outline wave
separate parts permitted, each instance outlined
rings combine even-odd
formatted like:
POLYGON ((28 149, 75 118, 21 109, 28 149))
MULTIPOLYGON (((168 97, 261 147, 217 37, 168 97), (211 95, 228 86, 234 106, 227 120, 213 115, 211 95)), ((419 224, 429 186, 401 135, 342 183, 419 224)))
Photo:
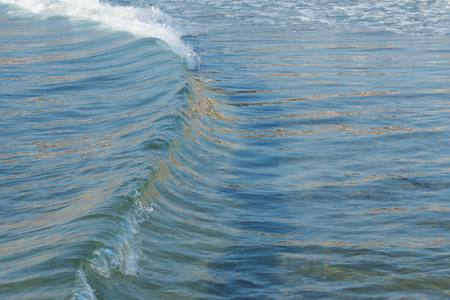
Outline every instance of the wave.
MULTIPOLYGON (((4 108, 0 116, 4 127, 0 159, 4 170, 0 197, 12 205, 2 211, 1 219, 8 222, 0 225, 11 237, 1 242, 6 250, 1 256, 5 270, 0 279, 1 299, 27 298, 25 294, 30 291, 38 298, 79 299, 96 299, 96 283, 120 277, 138 278, 141 272, 140 261, 147 256, 141 249, 141 226, 148 218, 153 208, 138 191, 157 161, 167 158, 169 146, 182 135, 183 123, 180 111, 186 106, 187 81, 186 70, 174 51, 166 50, 153 38, 136 38, 127 33, 98 29, 98 23, 59 16, 71 13, 80 16, 61 1, 48 2, 56 6, 39 7, 36 1, 35 12, 43 11, 38 15, 29 15, 27 11, 9 6, 1 12, 4 55, 0 60, 5 97, 0 101, 4 108), (56 283, 62 283, 56 288, 48 288, 56 283), (34 128, 38 128, 39 134, 35 134, 34 128)), ((170 18, 161 12, 157 25, 170 31, 170 18)), ((155 9, 141 10, 144 15, 159 11, 155 9)), ((123 8, 124 12, 138 12, 135 8, 123 8)), ((109 5, 98 4, 99 11, 109 5)), ((92 13, 94 5, 85 9, 92 13)), ((181 41, 181 34, 173 37, 181 41)))
MULTIPOLYGON (((393 47, 378 48, 391 51, 344 60, 344 54, 365 53, 365 47, 349 42, 344 43, 350 50, 342 50, 323 37, 312 37, 313 44, 279 40, 278 31, 258 44, 259 36, 247 31, 238 36, 225 35, 215 52, 204 53, 205 61, 219 62, 196 76, 185 70, 174 52, 161 49, 153 39, 135 39, 127 34, 89 32, 89 20, 138 35, 157 38, 178 51, 190 68, 195 68, 199 57, 181 38, 187 34, 167 15, 155 8, 122 7, 91 1, 73 3, 66 1, 1 0, 13 4, 26 3, 47 21, 11 26, 11 47, 27 49, 8 61, 8 103, 14 109, 4 112, 7 137, 3 140, 9 151, 6 164, 16 171, 8 173, 8 193, 16 222, 3 227, 12 238, 4 246, 4 253, 16 251, 16 257, 7 258, 9 269, 2 284, 15 297, 26 288, 39 298, 106 299, 126 299, 138 294, 141 299, 173 298, 238 297, 265 290, 268 281, 273 294, 286 289, 288 295, 298 286, 297 278, 306 278, 312 290, 323 284, 314 282, 316 274, 330 276, 358 272, 367 265, 363 259, 341 269, 341 258, 360 256, 359 247, 379 260, 376 247, 417 246, 405 235, 405 243, 392 242, 396 234, 380 239, 378 233, 386 227, 382 212, 420 212, 404 203, 389 204, 412 192, 429 193, 449 186, 436 184, 423 176, 434 173, 407 172, 406 164, 424 157, 388 152, 395 165, 380 157, 366 145, 416 137, 415 132, 442 130, 408 123, 411 116, 424 119, 422 112, 402 104, 397 96, 413 98, 422 95, 444 97, 447 90, 439 89, 412 92, 391 76, 389 87, 366 83, 386 81, 384 53, 392 53, 394 59, 403 52, 393 47), (73 32, 72 24, 59 32, 58 44, 54 44, 53 28, 75 18, 83 19, 73 32), (353 239, 351 230, 370 221, 379 216, 373 228, 353 239), (336 259, 329 269, 313 259, 330 254, 336 259), (19 26, 23 26, 23 44, 16 45, 19 26), (31 126, 14 126, 23 117, 31 126), (319 49, 319 56, 299 55, 319 49), (161 38, 150 32, 161 27, 161 38), (221 53, 221 46, 237 49, 221 53), (335 53, 342 54, 341 61, 335 61, 335 53), (47 19, 44 15, 69 17, 47 19), (28 129, 32 126, 40 130, 38 134, 28 129), (32 274, 34 278, 22 278, 22 274, 32 274), (40 32, 51 32, 49 39, 40 32), (171 44, 171 33, 177 42, 171 44), (41 255, 30 256, 31 250, 41 255)), ((378 284, 373 265, 363 275, 378 284)), ((395 226, 423 226, 393 220, 395 226)), ((444 112, 444 102, 430 109, 444 112)), ((401 71, 404 67, 397 62, 390 65, 401 71)), ((415 265, 424 256, 416 255, 412 261, 415 265)), ((448 209, 432 203, 436 211, 448 209)), ((432 278, 436 287, 442 282, 432 278)), ((395 255, 386 259, 395 262, 395 255)))
POLYGON ((193 69, 197 67, 199 58, 193 48, 182 40, 183 36, 193 34, 185 30, 171 17, 155 7, 146 7, 116 6, 96 0, 0 0, 0 3, 15 5, 36 14, 40 14, 50 16, 61 16, 97 22, 114 30, 129 32, 134 35, 140 37, 149 37, 159 39, 169 46, 170 49, 183 58, 186 63, 188 68, 193 69))

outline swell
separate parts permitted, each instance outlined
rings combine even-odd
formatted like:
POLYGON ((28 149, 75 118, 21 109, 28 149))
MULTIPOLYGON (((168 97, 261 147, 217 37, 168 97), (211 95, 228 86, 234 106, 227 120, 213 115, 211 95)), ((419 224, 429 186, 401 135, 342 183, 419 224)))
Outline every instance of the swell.
POLYGON ((2 238, 0 290, 3 298, 96 298, 89 282, 93 278, 108 278, 113 272, 133 277, 139 273, 138 261, 141 255, 139 227, 153 208, 137 191, 147 179, 149 173, 161 159, 165 158, 170 147, 182 134, 183 124, 180 112, 185 103, 187 85, 184 64, 174 52, 163 47, 153 38, 138 38, 126 32, 115 32, 93 23, 63 18, 40 18, 27 14, 1 15, 5 22, 0 57, 2 95, 0 163, 2 185, 0 189, 2 238))
MULTIPOLYGON (((138 293, 140 297, 202 297, 210 293, 209 279, 199 286, 187 287, 186 276, 196 273, 201 278, 210 276, 210 271, 205 262, 213 259, 221 252, 219 244, 232 239, 226 225, 221 224, 220 214, 224 213, 229 214, 233 199, 226 197, 223 191, 230 187, 225 183, 227 171, 230 166, 231 152, 236 149, 232 136, 222 134, 224 126, 231 128, 232 112, 221 111, 224 107, 211 98, 208 102, 202 90, 198 88, 198 79, 187 73, 185 86, 180 91, 185 105, 180 105, 179 113, 181 128, 177 136, 167 142, 167 146, 153 162, 148 170, 150 176, 139 184, 133 197, 129 197, 130 207, 115 224, 114 233, 83 262, 77 277, 74 299, 106 299, 114 297, 125 298, 138 293), (170 291, 170 284, 185 286, 170 291)), ((159 142, 148 139, 149 155, 153 154, 159 142)))

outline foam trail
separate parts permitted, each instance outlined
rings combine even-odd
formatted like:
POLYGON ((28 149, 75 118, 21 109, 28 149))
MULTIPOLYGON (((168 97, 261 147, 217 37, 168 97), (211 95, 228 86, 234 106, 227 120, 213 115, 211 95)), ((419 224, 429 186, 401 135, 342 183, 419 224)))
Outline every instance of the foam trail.
POLYGON ((174 20, 172 18, 155 7, 145 8, 126 6, 115 6, 95 0, 0 0, 0 3, 16 5, 37 14, 66 16, 67 17, 95 21, 113 29, 113 30, 126 31, 139 37, 151 37, 159 39, 163 41, 177 54, 184 59, 188 67, 192 69, 196 67, 198 63, 198 56, 189 45, 185 44, 181 39, 184 33, 176 28, 174 20))

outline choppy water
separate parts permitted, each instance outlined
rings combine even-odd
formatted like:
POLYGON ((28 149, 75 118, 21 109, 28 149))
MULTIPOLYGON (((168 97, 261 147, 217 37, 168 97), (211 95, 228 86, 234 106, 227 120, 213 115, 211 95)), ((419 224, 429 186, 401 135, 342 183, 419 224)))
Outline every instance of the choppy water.
POLYGON ((450 297, 450 155, 449 107, 450 103, 450 4, 447 0, 357 1, 180 1, 0 0, 0 299, 361 299, 445 299, 450 297))

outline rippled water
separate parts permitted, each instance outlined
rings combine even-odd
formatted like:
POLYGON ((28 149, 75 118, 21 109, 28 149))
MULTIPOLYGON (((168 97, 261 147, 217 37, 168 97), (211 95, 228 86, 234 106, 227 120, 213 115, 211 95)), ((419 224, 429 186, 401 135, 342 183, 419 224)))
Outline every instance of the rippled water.
POLYGON ((274 4, 263 1, 122 1, 0 0, 0 299, 323 299, 445 299, 450 297, 449 170, 449 121, 450 5, 448 1, 278 1, 274 4))

